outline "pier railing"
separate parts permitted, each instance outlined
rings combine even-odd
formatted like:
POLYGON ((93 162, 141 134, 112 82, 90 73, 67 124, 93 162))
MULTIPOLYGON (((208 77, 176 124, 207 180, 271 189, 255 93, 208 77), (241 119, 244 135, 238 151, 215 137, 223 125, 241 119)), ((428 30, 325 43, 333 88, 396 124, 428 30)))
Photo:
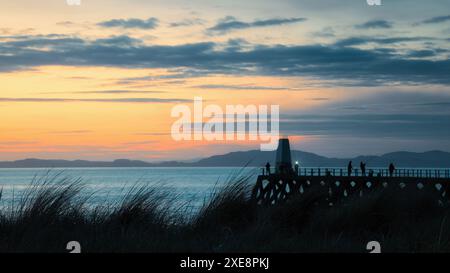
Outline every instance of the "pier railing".
MULTIPOLYGON (((329 176, 340 177, 347 176, 356 177, 407 177, 430 178, 450 178, 450 169, 438 169, 416 168, 399 168, 395 169, 391 176, 388 168, 367 168, 365 174, 359 168, 355 168, 349 173, 347 168, 335 168, 329 167, 327 168, 299 168, 297 172, 297 176, 329 176)), ((268 175, 266 168, 262 168, 263 175, 268 175)), ((275 173, 275 169, 271 168, 271 173, 275 173)))

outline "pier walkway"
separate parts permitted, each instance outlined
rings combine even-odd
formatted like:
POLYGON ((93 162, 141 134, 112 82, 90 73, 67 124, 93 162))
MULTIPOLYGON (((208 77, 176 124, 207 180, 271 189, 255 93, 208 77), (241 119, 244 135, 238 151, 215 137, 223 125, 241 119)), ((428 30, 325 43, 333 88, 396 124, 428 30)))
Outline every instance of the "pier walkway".
POLYGON ((373 172, 362 174, 360 170, 354 169, 349 177, 347 168, 302 168, 297 170, 297 173, 293 170, 288 173, 275 173, 267 174, 265 169, 262 169, 262 174, 258 178, 252 193, 252 199, 259 203, 268 205, 282 202, 289 198, 292 194, 303 194, 305 191, 314 186, 319 186, 327 190, 330 202, 345 197, 355 194, 362 196, 377 189, 390 187, 409 188, 413 187, 419 190, 428 188, 439 193, 439 196, 448 198, 450 194, 450 170, 446 169, 396 169, 391 177, 388 169, 381 168, 377 169, 372 168, 367 170, 373 172))

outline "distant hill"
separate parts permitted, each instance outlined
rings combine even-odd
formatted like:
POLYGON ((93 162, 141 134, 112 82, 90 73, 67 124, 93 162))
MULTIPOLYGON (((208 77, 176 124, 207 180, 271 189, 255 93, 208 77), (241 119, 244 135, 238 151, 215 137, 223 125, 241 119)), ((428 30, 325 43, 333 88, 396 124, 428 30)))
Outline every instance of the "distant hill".
POLYGON ((149 163, 142 161, 131 160, 121 159, 109 162, 105 161, 96 161, 76 160, 72 161, 66 160, 54 160, 32 159, 24 159, 26 160, 21 160, 5 162, 0 162, 0 168, 56 168, 79 167, 147 167, 149 163))
MULTIPOLYGON (((265 152, 257 150, 251 150, 249 151, 233 152, 222 155, 217 155, 202 159, 195 162, 187 162, 169 161, 157 163, 151 163, 143 161, 122 159, 112 161, 58 160, 27 159, 23 160, 4 162, 0 162, 0 168, 60 168, 83 167, 232 167, 253 166, 263 166, 267 162, 275 163, 275 152, 265 152)), ((395 152, 386 154, 379 156, 360 156, 352 158, 330 158, 302 151, 292 151, 292 160, 299 160, 301 167, 343 167, 347 165, 348 161, 353 160, 354 166, 358 166, 360 161, 367 162, 368 167, 386 167, 391 161, 398 167, 409 167, 413 168, 417 167, 436 168, 450 168, 450 153, 441 151, 430 151, 421 153, 407 152, 395 152)))
MULTIPOLYGON (((298 160, 301 166, 308 167, 332 167, 347 166, 348 162, 352 159, 354 166, 358 166, 360 161, 365 161, 370 167, 386 167, 392 162, 399 167, 419 167, 450 168, 450 153, 439 151, 432 151, 420 153, 408 152, 398 152, 390 153, 379 156, 360 156, 352 158, 330 158, 311 153, 300 151, 292 151, 292 158, 294 161, 298 160)), ((218 155, 203 159, 197 162, 196 165, 201 166, 242 166, 247 164, 250 166, 262 166, 268 161, 273 164, 275 157, 274 152, 263 152, 256 150, 242 152, 234 152, 223 155, 218 155)))

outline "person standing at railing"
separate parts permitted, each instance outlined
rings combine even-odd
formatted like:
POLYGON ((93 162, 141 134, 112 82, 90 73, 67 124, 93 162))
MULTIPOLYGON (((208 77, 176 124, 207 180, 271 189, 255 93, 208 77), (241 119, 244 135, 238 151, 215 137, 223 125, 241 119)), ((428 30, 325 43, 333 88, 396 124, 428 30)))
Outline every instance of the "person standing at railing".
POLYGON ((271 173, 271 166, 269 162, 267 162, 267 164, 265 166, 267 175, 270 175, 271 173))
POLYGON ((365 163, 361 161, 360 163, 361 173, 362 176, 366 176, 366 163, 365 163))
POLYGON ((351 176, 353 170, 352 161, 350 161, 347 168, 348 172, 348 176, 351 176))
POLYGON ((389 173, 390 177, 392 177, 394 173, 396 168, 395 167, 393 163, 390 163, 389 168, 389 173))

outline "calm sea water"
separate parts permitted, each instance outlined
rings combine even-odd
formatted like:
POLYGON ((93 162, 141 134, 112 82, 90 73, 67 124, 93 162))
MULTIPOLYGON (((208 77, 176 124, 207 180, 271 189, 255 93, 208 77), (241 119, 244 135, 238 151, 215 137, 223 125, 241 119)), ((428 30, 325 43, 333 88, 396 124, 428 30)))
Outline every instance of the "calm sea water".
POLYGON ((56 182, 62 178, 81 179, 84 185, 84 189, 81 194, 85 196, 90 196, 87 204, 94 205, 117 204, 135 185, 148 185, 157 187, 162 191, 169 191, 174 195, 178 196, 178 202, 194 207, 199 207, 206 200, 210 197, 215 188, 219 188, 230 182, 231 178, 237 174, 244 175, 257 175, 260 168, 229 168, 221 167, 219 168, 83 168, 49 169, 30 168, 22 169, 0 169, 0 187, 3 190, 0 202, 2 206, 8 205, 12 204, 13 200, 19 200, 20 197, 30 185, 32 181, 45 180, 57 176, 56 182))

